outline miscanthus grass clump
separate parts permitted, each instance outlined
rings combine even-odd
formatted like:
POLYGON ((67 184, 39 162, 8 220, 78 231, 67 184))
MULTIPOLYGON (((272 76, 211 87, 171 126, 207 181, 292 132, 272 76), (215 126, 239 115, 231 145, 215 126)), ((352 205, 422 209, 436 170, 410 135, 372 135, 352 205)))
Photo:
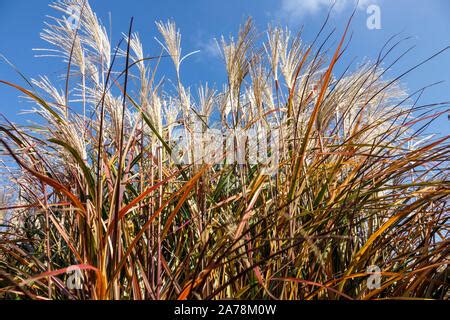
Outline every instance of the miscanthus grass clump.
POLYGON ((3 118, 0 128, 2 174, 0 246, 0 297, 16 299, 309 299, 448 298, 448 176, 449 150, 448 137, 425 136, 426 128, 446 109, 444 104, 421 105, 419 99, 425 88, 409 93, 400 83, 401 78, 421 65, 415 66, 395 78, 385 76, 399 58, 395 53, 401 40, 389 39, 376 60, 355 66, 344 60, 348 42, 347 27, 341 36, 327 31, 326 21, 313 43, 303 43, 301 35, 279 27, 270 27, 266 34, 257 33, 250 19, 241 27, 237 36, 218 40, 228 81, 220 89, 206 84, 197 88, 185 86, 182 70, 191 53, 182 51, 180 32, 172 20, 155 24, 161 35, 151 55, 146 53, 132 25, 119 44, 112 44, 106 30, 86 1, 79 0, 52 4, 60 17, 50 18, 40 37, 50 45, 37 54, 62 58, 67 68, 58 84, 43 75, 20 86, 1 79, 1 84, 13 87, 33 102, 31 125, 17 125, 3 118), (158 67, 162 60, 173 61, 176 79, 168 83, 158 67), (68 18, 75 10, 79 15, 76 23, 68 18))

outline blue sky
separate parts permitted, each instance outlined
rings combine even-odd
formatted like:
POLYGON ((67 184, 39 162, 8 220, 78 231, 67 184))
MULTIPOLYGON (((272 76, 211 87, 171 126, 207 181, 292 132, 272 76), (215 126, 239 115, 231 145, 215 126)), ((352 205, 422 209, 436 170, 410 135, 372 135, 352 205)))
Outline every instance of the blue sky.
MULTIPOLYGON (((304 41, 310 41, 319 29, 329 8, 329 0, 169 0, 161 1, 125 0, 90 0, 90 4, 104 23, 109 26, 109 12, 112 17, 113 42, 116 43, 122 32, 127 30, 130 17, 134 15, 135 21, 134 29, 141 35, 147 55, 158 54, 160 49, 153 36, 157 36, 154 21, 173 18, 182 32, 182 46, 184 54, 198 49, 202 51, 188 59, 182 66, 183 82, 187 85, 195 85, 206 81, 219 84, 224 81, 224 68, 220 58, 214 50, 213 39, 225 35, 235 34, 239 24, 243 22, 248 15, 253 17, 259 30, 264 31, 269 23, 289 26, 294 32, 304 25, 304 41)), ((450 44, 450 0, 361 0, 351 28, 353 36, 350 48, 344 57, 345 61, 370 59, 374 59, 385 41, 394 34, 401 32, 402 37, 412 37, 392 57, 398 56, 404 50, 411 46, 416 46, 412 52, 393 68, 391 75, 399 74, 450 44), (370 30, 365 26, 368 16, 366 9, 369 4, 378 4, 381 10, 381 30, 370 30)), ((44 25, 45 15, 60 14, 47 6, 50 0, 0 0, 0 52, 15 64, 29 78, 48 74, 52 79, 64 72, 65 66, 59 60, 50 58, 35 58, 32 49, 46 47, 45 43, 39 38, 39 33, 44 25)), ((428 84, 443 80, 445 83, 430 89, 423 96, 422 103, 450 101, 450 50, 406 77, 403 82, 410 93, 428 84)), ((27 116, 17 116, 18 112, 28 107, 18 97, 18 92, 4 86, 0 86, 0 111, 13 121, 24 122, 27 116)), ((340 34, 355 4, 354 0, 337 0, 337 4, 328 28, 337 27, 339 31, 336 36, 340 34)), ((11 67, 0 61, 0 79, 11 81, 23 85, 23 81, 17 75, 11 67)), ((430 130, 434 132, 446 135, 450 134, 450 122, 444 114, 430 130)))

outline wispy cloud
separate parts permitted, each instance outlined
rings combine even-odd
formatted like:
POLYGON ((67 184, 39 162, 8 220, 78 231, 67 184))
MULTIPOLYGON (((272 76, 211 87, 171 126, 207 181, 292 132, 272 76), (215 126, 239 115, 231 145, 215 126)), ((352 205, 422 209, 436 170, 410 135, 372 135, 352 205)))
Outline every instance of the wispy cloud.
POLYGON ((207 41, 203 42, 199 42, 200 49, 201 53, 208 55, 210 57, 217 58, 221 56, 221 54, 220 49, 216 40, 217 39, 210 39, 207 41))
POLYGON ((308 14, 314 14, 322 10, 326 10, 330 8, 333 3, 335 3, 334 8, 335 11, 339 12, 346 8, 350 6, 354 6, 358 3, 358 8, 362 9, 366 8, 368 4, 376 2, 372 0, 359 0, 359 2, 356 0, 281 0, 281 14, 285 17, 292 18, 296 18, 301 17, 308 14))

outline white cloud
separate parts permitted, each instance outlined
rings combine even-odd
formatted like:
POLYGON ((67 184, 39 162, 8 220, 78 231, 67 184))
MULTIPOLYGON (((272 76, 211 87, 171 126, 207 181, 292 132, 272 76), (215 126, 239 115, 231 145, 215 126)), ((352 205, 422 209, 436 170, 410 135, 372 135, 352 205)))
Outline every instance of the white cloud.
POLYGON ((211 57, 216 58, 220 57, 221 55, 220 49, 217 43, 216 39, 209 39, 208 41, 201 43, 199 43, 201 52, 206 54, 211 57))
MULTIPOLYGON (((334 10, 338 12, 342 11, 345 7, 355 6, 358 0, 281 0, 281 14, 290 18, 299 17, 308 14, 314 14, 322 10, 328 10, 334 2, 334 10)), ((361 9, 365 9, 370 3, 374 3, 376 1, 366 0, 360 0, 357 6, 361 9)))

